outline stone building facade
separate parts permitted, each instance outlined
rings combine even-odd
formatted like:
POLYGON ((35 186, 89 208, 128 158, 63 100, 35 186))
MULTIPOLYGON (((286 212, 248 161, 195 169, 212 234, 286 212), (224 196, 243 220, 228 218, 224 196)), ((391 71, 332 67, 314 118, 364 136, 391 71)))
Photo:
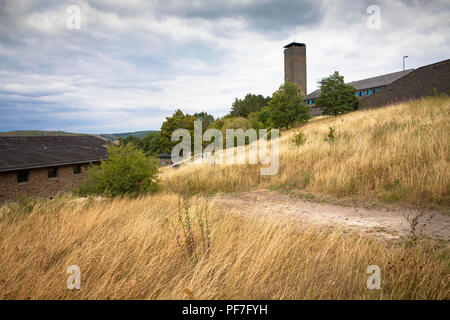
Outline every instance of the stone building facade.
POLYGON ((17 175, 22 174, 26 170, 7 172, 0 172, 0 202, 15 199, 20 195, 24 195, 42 197, 49 197, 59 194, 57 193, 67 192, 75 189, 81 181, 85 178, 87 169, 90 164, 82 164, 78 165, 70 165, 45 168, 28 169, 28 177, 26 181, 19 182, 17 175), (49 178, 49 171, 52 170, 53 172, 56 167, 56 176, 49 178))
POLYGON ((86 136, 63 136, 41 137, 0 137, 0 203, 13 200, 22 195, 41 197, 51 197, 61 193, 70 191, 76 188, 81 181, 86 177, 87 170, 90 165, 98 164, 102 160, 107 158, 106 141, 97 137, 85 135, 86 136))

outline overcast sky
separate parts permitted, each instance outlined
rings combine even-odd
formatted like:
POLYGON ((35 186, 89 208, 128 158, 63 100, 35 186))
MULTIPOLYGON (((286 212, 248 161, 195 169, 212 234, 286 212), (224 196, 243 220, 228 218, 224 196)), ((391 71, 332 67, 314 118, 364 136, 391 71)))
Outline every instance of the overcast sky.
POLYGON ((17 130, 60 130, 85 133, 107 133, 159 129, 163 120, 178 108, 189 113, 206 111, 217 117, 227 114, 235 97, 243 97, 247 93, 270 95, 283 83, 283 46, 293 41, 306 43, 308 92, 315 90, 317 80, 337 70, 345 77, 346 82, 402 70, 402 55, 408 55, 407 68, 415 68, 450 58, 450 1, 380 1, 240 0, 153 1, 135 0, 59 1, 0 0, 0 131, 17 130), (380 29, 369 29, 367 7, 377 5, 380 9, 380 29), (69 5, 77 5, 80 10, 80 29, 69 29, 66 21, 74 22, 72 11, 66 12, 69 5))

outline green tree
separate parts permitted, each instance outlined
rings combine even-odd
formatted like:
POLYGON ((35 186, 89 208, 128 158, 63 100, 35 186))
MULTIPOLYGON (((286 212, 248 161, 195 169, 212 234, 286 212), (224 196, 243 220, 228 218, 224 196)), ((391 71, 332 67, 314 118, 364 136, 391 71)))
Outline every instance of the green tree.
POLYGON ((265 97, 261 95, 255 95, 249 93, 242 99, 235 98, 230 115, 233 117, 247 117, 250 113, 259 111, 270 101, 270 97, 265 97))
POLYGON ((336 70, 333 75, 329 76, 325 81, 321 89, 321 93, 318 99, 315 106, 323 108, 323 114, 331 114, 335 116, 342 113, 346 113, 352 111, 356 109, 358 105, 358 99, 355 94, 356 90, 353 86, 345 84, 344 81, 344 77, 339 75, 339 74, 336 70))
POLYGON ((270 120, 274 127, 280 128, 281 127, 288 129, 296 124, 306 123, 311 118, 309 106, 303 101, 303 96, 301 91, 297 84, 286 81, 278 90, 274 92, 272 97, 268 105, 268 109, 266 111, 270 116, 270 120))
POLYGON ((161 152, 160 149, 161 149, 160 142, 160 132, 149 132, 145 137, 140 140, 140 147, 144 150, 146 154, 150 156, 157 155, 161 152))
MULTIPOLYGON (((194 134, 194 123, 197 119, 195 116, 183 113, 179 108, 171 117, 166 117, 166 121, 162 125, 160 133, 160 148, 161 152, 166 152, 170 153, 174 146, 180 142, 178 141, 171 141, 171 136, 173 131, 177 129, 185 129, 189 131, 192 138, 194 134)), ((191 139, 191 144, 193 144, 193 139, 191 139)))
POLYGON ((195 113, 193 116, 202 121, 202 133, 203 133, 213 124, 215 120, 213 116, 205 112, 201 112, 199 113, 195 113))
POLYGON ((125 138, 119 137, 120 145, 131 144, 135 146, 140 148, 141 139, 137 137, 130 135, 125 138))
POLYGON ((149 193, 153 193, 157 191, 159 187, 159 182, 157 177, 159 162, 154 158, 146 157, 143 151, 129 143, 118 147, 112 144, 107 146, 108 156, 107 160, 101 161, 100 165, 91 166, 87 172, 87 176, 76 190, 78 194, 83 196, 92 195, 121 196, 121 195, 136 196, 149 193))
MULTIPOLYGON (((251 128, 252 128, 252 124, 251 121, 243 117, 232 117, 224 119, 224 123, 221 129, 224 140, 224 147, 226 147, 226 137, 227 139, 226 130, 229 129, 235 129, 233 130, 241 129, 245 132, 246 131, 251 128)), ((249 144, 249 140, 247 136, 244 143, 249 144)), ((234 145, 237 145, 237 138, 235 137, 234 141, 234 145)))

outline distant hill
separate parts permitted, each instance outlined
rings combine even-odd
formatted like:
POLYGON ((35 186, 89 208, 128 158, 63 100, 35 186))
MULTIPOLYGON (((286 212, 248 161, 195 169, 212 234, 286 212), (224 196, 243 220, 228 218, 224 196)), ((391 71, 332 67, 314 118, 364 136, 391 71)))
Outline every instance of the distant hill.
MULTIPOLYGON (((83 135, 86 133, 79 133, 60 131, 54 131, 32 130, 18 130, 16 131, 12 131, 0 132, 0 137, 31 137, 54 136, 74 136, 83 135)), ((139 131, 131 132, 115 133, 93 134, 92 135, 104 138, 112 141, 116 140, 120 138, 125 138, 129 136, 134 136, 138 138, 142 138, 151 132, 157 132, 157 130, 149 130, 145 131, 139 131)))
POLYGON ((157 130, 150 130, 146 131, 140 131, 123 133, 103 134, 99 134, 99 136, 103 137, 110 140, 116 140, 120 138, 125 138, 129 136, 134 136, 138 138, 142 138, 146 136, 149 133, 153 132, 157 132, 157 130))
MULTIPOLYGON (((80 133, 73 133, 61 131, 51 131, 29 130, 19 130, 17 131, 0 132, 0 136, 62 136, 81 135, 85 135, 80 133)), ((148 133, 153 132, 158 132, 155 130, 150 130, 148 131, 142 131, 122 133, 106 134, 91 134, 93 135, 105 138, 112 141, 116 140, 120 138, 125 138, 129 136, 134 136, 140 138, 145 137, 148 133)))

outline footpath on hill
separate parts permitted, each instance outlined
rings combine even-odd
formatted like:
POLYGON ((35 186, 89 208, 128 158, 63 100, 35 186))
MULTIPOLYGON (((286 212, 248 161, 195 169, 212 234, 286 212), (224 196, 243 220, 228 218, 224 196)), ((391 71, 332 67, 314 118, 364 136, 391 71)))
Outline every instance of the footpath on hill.
MULTIPOLYGON (((373 234, 388 239, 398 239, 408 234, 411 229, 405 215, 414 215, 414 210, 406 208, 396 209, 381 208, 371 209, 359 207, 348 207, 325 203, 319 203, 297 199, 275 191, 262 190, 240 193, 227 194, 214 197, 213 206, 227 211, 231 211, 240 214, 255 214, 270 219, 287 219, 313 225, 332 226, 373 234)), ((429 238, 450 242, 450 216, 446 215, 434 210, 426 210, 420 221, 420 226, 422 234, 429 238)))

